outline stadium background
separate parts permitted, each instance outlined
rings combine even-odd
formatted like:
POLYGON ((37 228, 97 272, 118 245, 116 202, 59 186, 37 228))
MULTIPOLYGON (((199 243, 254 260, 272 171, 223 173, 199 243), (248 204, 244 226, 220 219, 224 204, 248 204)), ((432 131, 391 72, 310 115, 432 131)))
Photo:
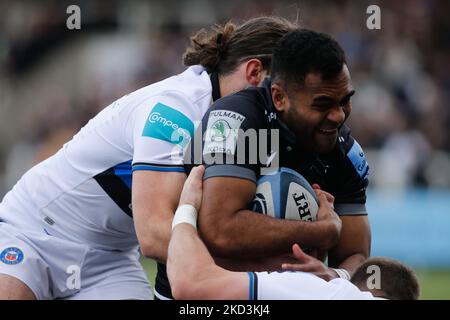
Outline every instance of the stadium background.
MULTIPOLYGON (((353 112, 349 122, 355 136, 366 151, 371 167, 371 185, 368 194, 368 205, 373 236, 372 254, 396 257, 418 270, 424 299, 450 299, 450 26, 446 15, 450 12, 450 2, 419 0, 397 1, 273 1, 269 0, 247 1, 168 0, 140 1, 14 1, 0 0, 0 196, 4 195, 28 168, 52 154, 98 111, 124 94, 183 70, 181 55, 188 42, 188 36, 199 28, 233 18, 237 20, 264 14, 276 14, 295 20, 298 15, 300 25, 332 34, 345 47, 356 93, 353 102, 353 112), (66 9, 72 3, 81 7, 81 31, 69 31, 66 27, 66 9), (366 7, 376 3, 381 9, 381 30, 366 29, 366 7)), ((153 281, 154 263, 143 261, 149 273, 149 279, 153 281)))

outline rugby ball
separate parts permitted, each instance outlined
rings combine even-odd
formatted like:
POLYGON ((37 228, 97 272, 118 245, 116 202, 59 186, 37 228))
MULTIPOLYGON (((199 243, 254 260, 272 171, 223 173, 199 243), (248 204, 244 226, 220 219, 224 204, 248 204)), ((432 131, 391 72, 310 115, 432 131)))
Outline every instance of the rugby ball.
POLYGON ((257 182, 256 194, 251 206, 252 211, 264 214, 275 218, 282 219, 310 221, 315 221, 317 218, 317 214, 319 206, 317 198, 312 187, 302 175, 291 169, 283 167, 273 173, 261 176, 257 182))

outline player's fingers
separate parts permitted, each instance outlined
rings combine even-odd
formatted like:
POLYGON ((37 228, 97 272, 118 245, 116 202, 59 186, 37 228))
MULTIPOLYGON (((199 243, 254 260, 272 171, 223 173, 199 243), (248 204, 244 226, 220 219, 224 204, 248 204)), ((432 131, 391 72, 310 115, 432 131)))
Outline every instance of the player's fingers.
POLYGON ((335 199, 334 196, 327 192, 320 189, 313 189, 315 193, 318 198, 321 196, 319 195, 325 195, 326 201, 332 204, 333 204, 335 199))
POLYGON ((333 203, 334 203, 334 201, 335 199, 333 195, 327 192, 322 190, 322 191, 326 197, 328 202, 333 203))
POLYGON ((296 271, 309 272, 313 272, 317 269, 311 264, 297 264, 283 263, 281 267, 282 267, 283 270, 296 271))
POLYGON ((179 205, 185 204, 189 204, 193 206, 198 210, 200 209, 202 197, 202 179, 204 171, 204 166, 200 166, 192 169, 190 174, 185 182, 180 198, 179 205))
POLYGON ((321 190, 319 189, 314 188, 313 190, 317 198, 319 198, 320 193, 321 195, 321 190))
POLYGON ((189 179, 195 182, 202 182, 202 180, 205 169, 203 165, 201 165, 196 167, 195 167, 192 169, 190 174, 188 178, 189 179))
MULTIPOLYGON (((325 194, 319 190, 320 191, 316 192, 316 195, 319 201, 319 206, 324 206, 329 207, 330 205, 330 203, 327 198, 325 194)), ((315 189, 314 191, 316 191, 315 189)))
POLYGON ((321 189, 319 184, 312 184, 312 188, 315 189, 320 190, 321 189))
POLYGON ((318 197, 319 203, 319 207, 324 207, 328 209, 332 209, 334 212, 334 197, 330 194, 329 193, 327 197, 327 193, 322 191, 322 192, 318 197))
POLYGON ((191 171, 184 185, 188 188, 197 190, 202 188, 203 177, 204 171, 204 166, 197 166, 199 167, 194 167, 191 171))
POLYGON ((320 261, 319 260, 315 255, 316 253, 318 257, 320 254, 320 253, 319 249, 312 249, 310 253, 308 253, 304 252, 298 244, 294 244, 292 249, 295 257, 302 257, 302 259, 303 261, 308 263, 309 264, 315 264, 320 261))
POLYGON ((310 260, 310 257, 305 253, 303 251, 298 244, 294 244, 292 247, 292 251, 295 258, 300 262, 306 262, 310 260))

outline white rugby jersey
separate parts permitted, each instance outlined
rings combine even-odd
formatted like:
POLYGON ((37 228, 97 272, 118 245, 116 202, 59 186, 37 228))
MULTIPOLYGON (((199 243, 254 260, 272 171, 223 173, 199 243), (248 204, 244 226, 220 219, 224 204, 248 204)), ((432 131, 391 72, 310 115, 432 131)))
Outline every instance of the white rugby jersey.
POLYGON ((349 281, 341 278, 333 279, 328 282, 310 273, 285 271, 287 272, 249 272, 250 280, 250 291, 249 289, 250 300, 370 300, 377 299, 369 292, 361 291, 349 281))
POLYGON ((133 170, 178 171, 183 173, 183 151, 203 115, 212 103, 213 87, 209 76, 202 66, 192 66, 182 73, 138 90, 119 99, 107 107, 92 119, 67 143, 54 155, 26 172, 0 204, 0 221, 4 221, 23 229, 36 229, 77 242, 85 243, 95 248, 110 250, 129 250, 137 247, 138 243, 132 219, 131 202, 131 179, 133 170))

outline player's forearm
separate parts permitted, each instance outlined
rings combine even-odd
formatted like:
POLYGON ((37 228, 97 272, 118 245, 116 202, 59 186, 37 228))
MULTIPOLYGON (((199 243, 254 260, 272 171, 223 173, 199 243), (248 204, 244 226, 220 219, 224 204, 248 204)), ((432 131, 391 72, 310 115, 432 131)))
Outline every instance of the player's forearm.
POLYGON ((205 246, 199 238, 196 229, 188 224, 180 224, 175 227, 171 240, 169 244, 167 266, 167 273, 172 289, 172 293, 176 299, 181 299, 184 297, 192 297, 190 290, 195 287, 196 283, 201 280, 205 273, 203 271, 214 265, 214 261, 205 246))
POLYGON ((160 262, 165 263, 167 259, 167 252, 171 234, 171 227, 172 219, 165 219, 157 222, 153 221, 146 221, 144 226, 139 226, 137 233, 141 249, 142 254, 147 258, 153 259, 160 262))
POLYGON ((133 171, 132 199, 133 217, 136 232, 143 255, 149 258, 165 263, 167 259, 167 251, 171 233, 171 225, 174 213, 178 205, 181 189, 186 178, 185 173, 175 172, 163 172, 144 170, 133 171))
POLYGON ((200 218, 200 228, 203 239, 214 256, 229 258, 233 258, 240 257, 250 259, 281 255, 290 253, 292 244, 297 242, 301 245, 315 247, 319 246, 327 248, 335 244, 334 234, 333 226, 321 221, 313 222, 274 219, 248 210, 243 210, 236 213, 230 218, 215 222, 200 218))
POLYGON ((343 269, 347 270, 349 273, 351 277, 356 270, 367 258, 364 254, 360 253, 356 253, 348 257, 340 263, 336 265, 330 265, 330 267, 336 268, 343 269))
POLYGON ((367 216, 361 216, 345 216, 341 217, 343 225, 343 231, 341 234, 339 242, 335 247, 330 250, 328 259, 330 267, 345 269, 351 273, 353 273, 362 262, 370 256, 371 244, 371 236, 370 227, 367 216))
POLYGON ((180 271, 180 274, 189 270, 201 270, 201 268, 215 263, 203 242, 200 239, 195 228, 187 224, 179 224, 173 231, 172 238, 169 245, 168 266, 170 263, 172 271, 180 271))

